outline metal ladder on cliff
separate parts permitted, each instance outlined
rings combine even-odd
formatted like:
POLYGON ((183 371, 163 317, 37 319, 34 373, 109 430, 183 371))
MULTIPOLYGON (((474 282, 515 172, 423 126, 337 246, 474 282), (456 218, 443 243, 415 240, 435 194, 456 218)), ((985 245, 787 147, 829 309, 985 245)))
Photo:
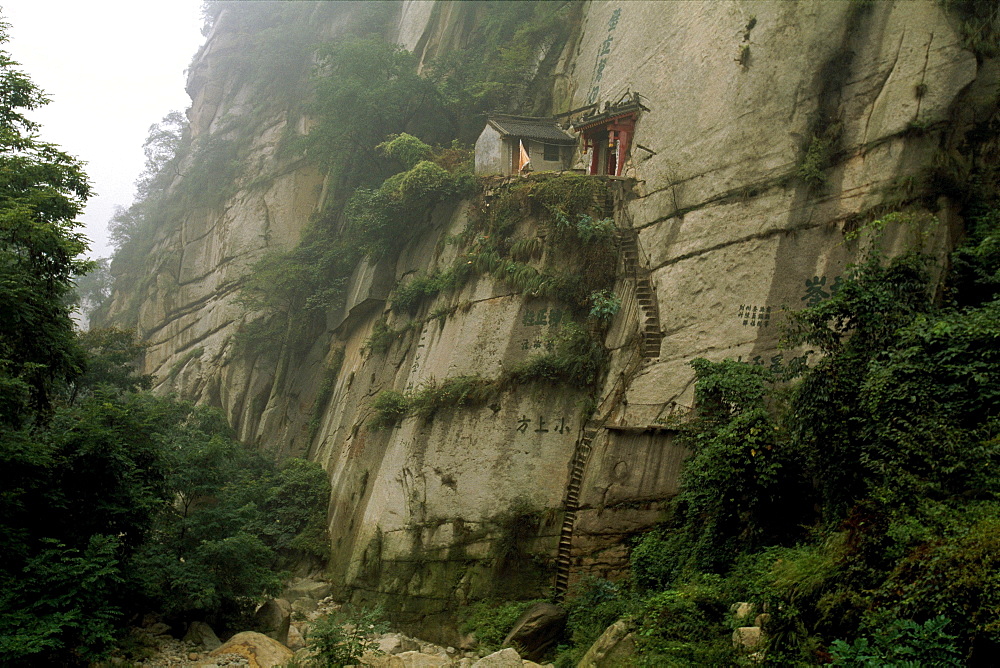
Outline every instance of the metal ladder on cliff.
POLYGON ((657 303, 649 272, 639 261, 639 250, 636 230, 619 228, 619 240, 626 273, 632 278, 637 302, 642 315, 642 354, 645 362, 660 358, 662 335, 657 303))
POLYGON ((579 506, 579 500, 583 476, 592 447, 592 443, 600 428, 588 423, 585 427, 575 452, 564 503, 565 510, 561 529, 556 561, 556 574, 553 600, 557 603, 562 601, 568 589, 573 531, 579 506))

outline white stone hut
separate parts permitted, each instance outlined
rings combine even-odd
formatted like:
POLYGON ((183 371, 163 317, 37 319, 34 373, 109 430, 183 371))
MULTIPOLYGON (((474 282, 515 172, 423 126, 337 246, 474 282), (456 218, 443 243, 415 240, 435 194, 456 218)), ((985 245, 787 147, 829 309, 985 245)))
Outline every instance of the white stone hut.
POLYGON ((569 167, 577 140, 575 136, 561 129, 555 121, 549 118, 535 118, 505 115, 491 115, 475 146, 475 174, 480 175, 515 175, 527 171, 562 171, 569 167))

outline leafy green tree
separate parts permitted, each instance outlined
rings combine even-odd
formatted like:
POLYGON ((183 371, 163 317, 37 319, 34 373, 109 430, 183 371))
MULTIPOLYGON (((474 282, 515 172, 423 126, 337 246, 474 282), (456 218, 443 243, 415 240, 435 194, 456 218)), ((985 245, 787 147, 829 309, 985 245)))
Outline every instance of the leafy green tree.
POLYGON ((82 326, 88 326, 93 317, 94 313, 104 305, 111 295, 113 280, 110 270, 110 258, 102 258, 93 261, 93 267, 88 273, 76 279, 75 293, 71 301, 84 320, 82 326))
MULTIPOLYGON (((38 126, 25 115, 47 103, 48 99, 19 68, 7 51, 0 49, 0 311, 5 315, 0 321, 0 424, 17 425, 33 410, 48 410, 55 385, 80 373, 82 357, 76 343, 66 300, 73 287, 72 278, 85 274, 92 265, 78 257, 87 246, 75 220, 90 194, 90 185, 79 161, 37 137, 38 126)), ((0 21, 0 45, 7 42, 9 25, 0 21)))
POLYGON ((6 430, 0 437, 0 557, 0 642, 6 659, 19 665, 73 665, 92 659, 108 649, 114 632, 123 624, 130 597, 123 584, 128 563, 138 546, 147 541, 154 517, 166 503, 160 454, 162 444, 156 432, 171 413, 157 400, 137 395, 125 398, 98 390, 74 404, 58 406, 45 424, 6 430))
POLYGON ((437 94, 431 81, 418 75, 416 58, 400 46, 388 44, 379 38, 355 38, 324 45, 318 52, 320 65, 315 86, 315 98, 311 110, 319 120, 308 136, 308 154, 324 167, 332 168, 340 184, 339 199, 344 199, 352 186, 376 184, 391 173, 375 149, 387 136, 407 132, 423 136, 434 136, 435 127, 420 127, 420 120, 434 117, 437 94))
POLYGON ((795 439, 810 458, 809 466, 821 493, 827 514, 840 515, 866 493, 872 459, 866 445, 867 417, 859 402, 870 365, 883 357, 894 347, 897 331, 911 322, 916 315, 931 310, 926 257, 911 252, 888 262, 876 255, 854 269, 836 293, 822 303, 796 314, 790 343, 806 343, 816 347, 825 355, 818 364, 805 376, 793 402, 795 439))
POLYGON ((114 643, 116 632, 122 621, 122 613, 116 601, 116 590, 122 581, 118 540, 110 536, 94 535, 83 549, 70 548, 52 539, 45 540, 40 551, 27 560, 17 579, 4 579, 0 597, 0 651, 9 665, 40 666, 75 664, 101 658, 114 643))
POLYGON ((280 591, 279 557, 306 552, 325 559, 328 553, 325 525, 329 483, 320 465, 292 459, 280 470, 260 453, 234 440, 220 411, 179 403, 178 409, 183 417, 170 425, 164 439, 165 485, 170 503, 162 505, 149 540, 143 545, 134 562, 134 587, 145 596, 149 606, 181 619, 204 617, 227 628, 245 621, 256 605, 280 591))
POLYGON ((86 371, 72 383, 71 401, 82 393, 91 392, 100 386, 117 388, 121 391, 134 391, 148 389, 152 386, 153 375, 140 375, 136 373, 137 364, 145 352, 147 345, 137 341, 133 330, 125 330, 117 328, 104 329, 91 329, 78 335, 78 342, 87 354, 86 371))

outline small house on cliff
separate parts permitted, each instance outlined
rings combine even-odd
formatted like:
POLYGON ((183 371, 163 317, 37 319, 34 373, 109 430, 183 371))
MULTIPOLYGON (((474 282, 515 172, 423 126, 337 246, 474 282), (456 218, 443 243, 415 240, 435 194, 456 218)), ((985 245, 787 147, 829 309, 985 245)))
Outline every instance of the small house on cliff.
POLYGON ((606 103, 602 109, 592 112, 573 124, 573 129, 580 134, 583 141, 582 153, 589 156, 588 174, 599 175, 621 176, 623 167, 629 155, 636 123, 642 111, 649 111, 641 103, 637 94, 626 95, 614 104, 606 103))
POLYGON ((569 167, 577 141, 576 137, 562 130, 553 119, 505 115, 491 115, 475 146, 475 174, 480 175, 515 175, 527 171, 562 171, 569 167))

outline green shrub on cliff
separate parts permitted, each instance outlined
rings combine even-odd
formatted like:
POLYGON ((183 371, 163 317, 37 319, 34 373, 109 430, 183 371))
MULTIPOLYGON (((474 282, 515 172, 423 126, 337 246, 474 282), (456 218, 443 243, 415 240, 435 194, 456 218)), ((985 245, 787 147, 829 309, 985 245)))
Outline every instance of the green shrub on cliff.
POLYGON ((408 398, 398 392, 387 390, 377 395, 372 406, 375 414, 369 422, 369 426, 376 430, 391 427, 407 415, 410 408, 408 398))
POLYGON ((593 387, 605 370, 610 355, 600 341, 582 325, 570 321, 563 324, 557 331, 552 340, 552 351, 530 357, 525 361, 512 367, 508 374, 511 383, 520 383, 534 381, 553 383, 566 383, 583 388, 593 387))
MULTIPOLYGON (((293 314, 312 316, 317 322, 328 312, 343 307, 348 280, 358 263, 364 258, 373 263, 396 251, 425 229, 430 213, 438 203, 467 195, 475 185, 470 174, 460 169, 452 174, 432 161, 421 160, 412 167, 387 179, 377 188, 358 188, 348 200, 343 212, 343 225, 338 227, 339 213, 332 211, 309 227, 298 245, 290 250, 271 252, 259 261, 244 278, 240 299, 246 308, 280 315, 285 320, 293 314)), ((300 326, 293 330, 305 334, 307 328, 300 326)))

